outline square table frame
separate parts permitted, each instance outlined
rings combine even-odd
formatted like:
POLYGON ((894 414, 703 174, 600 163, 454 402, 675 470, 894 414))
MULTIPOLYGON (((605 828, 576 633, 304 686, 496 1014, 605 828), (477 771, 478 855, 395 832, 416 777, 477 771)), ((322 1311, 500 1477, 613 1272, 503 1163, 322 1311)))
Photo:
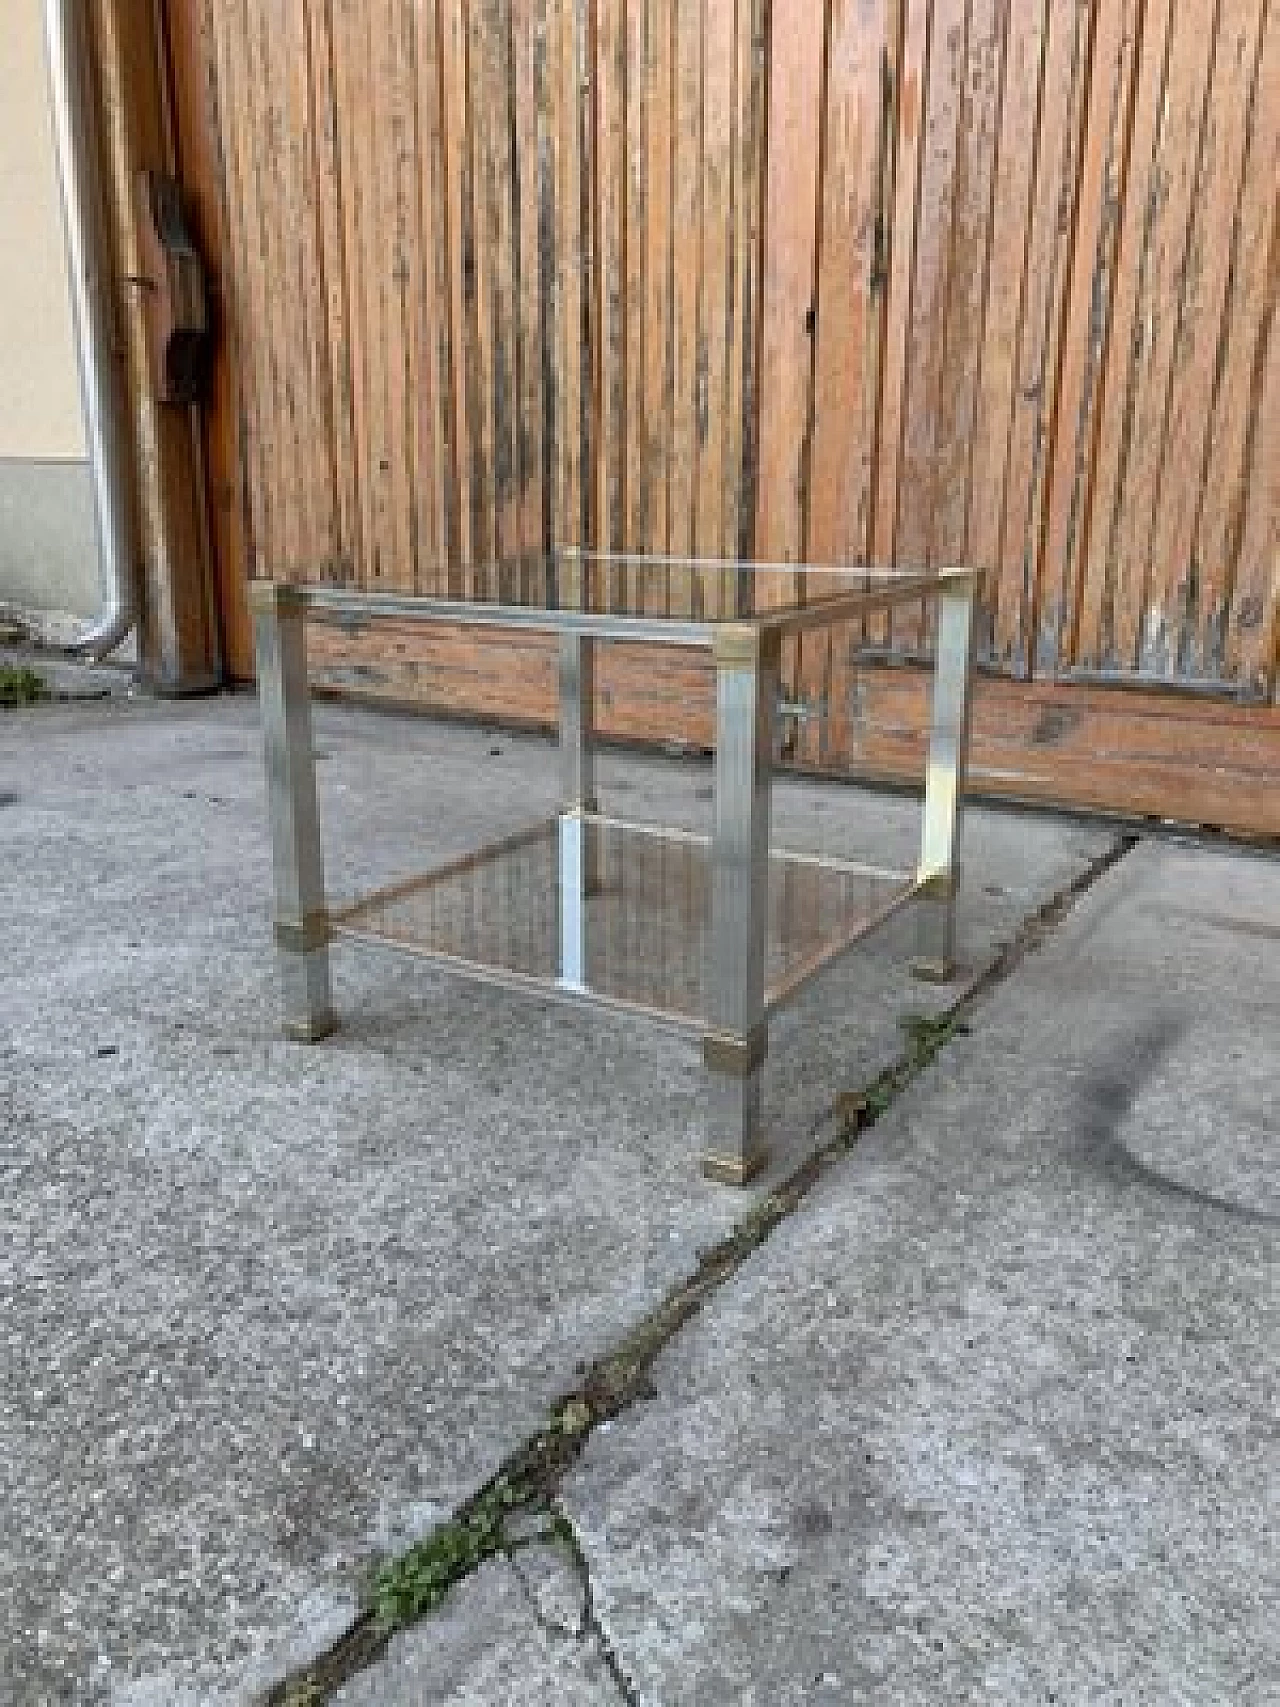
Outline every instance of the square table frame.
MULTIPOLYGON (((770 1015, 782 1003, 765 989, 772 773, 780 703, 782 642, 786 636, 924 599, 936 604, 933 686, 919 863, 901 898, 918 910, 918 973, 943 982, 955 974, 962 815, 970 731, 975 647, 976 571, 951 567, 919 574, 885 571, 823 571, 825 595, 753 613, 709 620, 591 609, 582 598, 566 607, 355 592, 321 585, 257 582, 251 587, 274 871, 274 928, 286 1034, 316 1042, 335 1029, 327 949, 343 918, 326 907, 307 672, 306 620, 362 625, 380 618, 550 632, 559 638, 558 686, 563 818, 583 820, 598 812, 594 771, 594 660, 596 641, 623 640, 710 650, 716 670, 714 825, 709 848, 711 895, 705 1014, 699 1028, 709 1090, 703 1172, 739 1185, 757 1174, 768 1158, 761 1128, 761 1084, 770 1015)), ((785 1000, 842 951, 899 910, 896 903, 823 955, 784 991, 785 1000)), ((579 588, 589 564, 668 564, 664 559, 558 553, 579 588)), ((678 567, 749 575, 768 567, 681 560, 678 567)), ((449 959, 452 969, 494 980, 494 969, 449 959)), ((511 978, 510 983, 544 989, 539 981, 511 978)))

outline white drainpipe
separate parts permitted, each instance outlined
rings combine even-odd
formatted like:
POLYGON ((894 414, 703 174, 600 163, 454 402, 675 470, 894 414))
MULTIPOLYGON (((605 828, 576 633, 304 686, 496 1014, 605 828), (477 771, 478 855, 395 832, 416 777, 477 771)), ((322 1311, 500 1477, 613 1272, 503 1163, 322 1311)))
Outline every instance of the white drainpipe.
POLYGON ((110 239, 95 109, 85 0, 45 0, 44 15, 54 131, 88 453, 94 486, 103 604, 99 617, 66 650, 98 661, 123 643, 138 619, 138 548, 133 498, 128 409, 123 350, 116 317, 110 239))

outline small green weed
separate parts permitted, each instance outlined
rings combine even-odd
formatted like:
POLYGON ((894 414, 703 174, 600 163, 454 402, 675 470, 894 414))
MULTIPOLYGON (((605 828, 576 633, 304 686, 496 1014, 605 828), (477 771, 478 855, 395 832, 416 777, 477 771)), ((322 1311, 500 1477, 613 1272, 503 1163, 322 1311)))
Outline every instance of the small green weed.
POLYGON ((0 665, 0 708, 14 708, 38 703, 50 697, 49 689, 43 678, 35 671, 25 666, 0 665))
POLYGON ((444 1524, 410 1552, 382 1567, 375 1582, 375 1601, 379 1622, 386 1628, 400 1628, 439 1606, 452 1586, 473 1572, 480 1565, 503 1550, 504 1523, 501 1511, 480 1508, 464 1518, 444 1524))
POLYGON ((320 1707, 323 1697, 319 1686, 308 1681, 295 1686, 291 1686, 284 1700, 284 1707, 320 1707))
POLYGON ((504 1474, 498 1476, 463 1513, 440 1526, 404 1555, 385 1564, 378 1572, 373 1585, 374 1612, 383 1630, 400 1629, 438 1607, 451 1588, 495 1555, 513 1553, 525 1542, 508 1531, 508 1520, 517 1510, 528 1510, 535 1505, 535 1489, 504 1474))
POLYGON ((969 1034, 969 1027, 955 1012, 938 1016, 907 1014, 898 1021, 908 1041, 908 1047, 898 1059, 862 1090, 842 1094, 837 1105, 844 1135, 851 1140, 861 1130, 886 1114, 895 1100, 955 1037, 969 1034))
POLYGON ((913 1046, 913 1050, 921 1059, 922 1064, 958 1036, 969 1034, 969 1027, 953 1013, 936 1016, 909 1014, 899 1019, 900 1026, 913 1046))

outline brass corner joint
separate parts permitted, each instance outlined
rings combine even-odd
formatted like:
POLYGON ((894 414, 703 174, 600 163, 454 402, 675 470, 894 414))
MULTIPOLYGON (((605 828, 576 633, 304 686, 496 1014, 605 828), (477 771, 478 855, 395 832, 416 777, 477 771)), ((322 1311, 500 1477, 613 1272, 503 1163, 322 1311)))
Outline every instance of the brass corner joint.
POLYGON ((917 880, 917 895, 935 900, 950 900, 958 893, 959 883, 955 872, 943 870, 922 873, 917 880))
POLYGON ((332 934, 328 914, 312 912, 305 915, 301 921, 276 920, 273 931, 276 947, 288 953, 306 954, 325 947, 329 944, 332 934))
POLYGON ((718 668, 746 670, 777 661, 781 655, 781 634, 776 630, 749 621, 717 624, 714 629, 712 648, 714 661, 718 668))
POLYGON ((762 1064, 766 1057, 768 1048, 768 1030, 764 1025, 758 1025, 745 1036, 716 1032, 704 1034, 702 1042, 703 1062, 709 1071, 728 1077, 745 1079, 762 1064))
POLYGON ((250 581, 248 594, 251 613, 255 616, 274 616, 281 618, 306 614, 306 597, 299 588, 287 583, 261 579, 250 581))
POLYGON ((761 1147, 742 1157, 737 1157, 708 1152, 703 1154, 700 1165, 703 1176, 717 1183, 740 1187, 747 1185, 763 1171, 769 1160, 767 1149, 761 1147))

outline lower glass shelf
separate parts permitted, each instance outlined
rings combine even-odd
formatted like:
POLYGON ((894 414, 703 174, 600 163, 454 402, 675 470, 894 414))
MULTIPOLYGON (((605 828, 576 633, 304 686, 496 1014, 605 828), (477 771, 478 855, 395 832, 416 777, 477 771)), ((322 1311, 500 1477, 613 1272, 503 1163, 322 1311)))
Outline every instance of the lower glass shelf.
MULTIPOLYGON (((528 828, 435 871, 391 886, 328 915, 335 934, 383 943, 503 985, 632 1009, 694 1031, 705 1024, 711 915, 710 838, 591 814, 566 813, 528 828)), ((766 981, 768 1007, 777 1010, 845 949, 864 938, 911 900, 920 888, 915 874, 887 871, 778 849, 770 854, 766 981)))

